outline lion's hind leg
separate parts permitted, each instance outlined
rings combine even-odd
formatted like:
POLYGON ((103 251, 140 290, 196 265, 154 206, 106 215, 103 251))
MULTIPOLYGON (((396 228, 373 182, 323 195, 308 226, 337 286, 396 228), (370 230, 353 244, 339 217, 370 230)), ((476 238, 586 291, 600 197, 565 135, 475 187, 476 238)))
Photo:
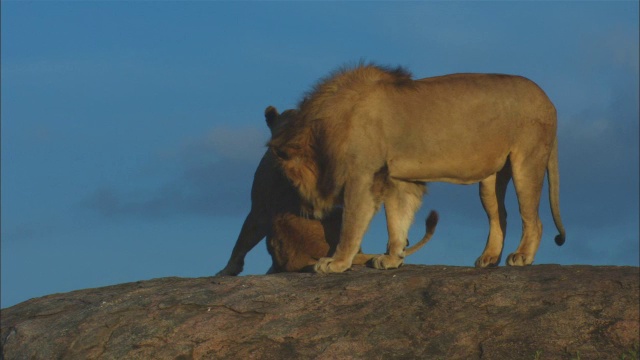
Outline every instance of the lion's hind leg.
POLYGON ((480 195, 481 201, 489 220, 490 229, 485 248, 482 254, 475 262, 475 266, 481 268, 497 266, 500 262, 506 233, 506 222, 507 214, 504 203, 507 186, 512 176, 509 161, 504 168, 497 173, 480 182, 480 195))
POLYGON ((538 211, 546 168, 546 157, 542 156, 539 152, 533 152, 527 156, 519 159, 512 155, 512 168, 514 184, 518 200, 520 213, 522 220, 522 237, 519 245, 516 251, 508 256, 507 260, 507 264, 513 266, 522 266, 531 264, 539 247, 542 234, 542 225, 538 211))

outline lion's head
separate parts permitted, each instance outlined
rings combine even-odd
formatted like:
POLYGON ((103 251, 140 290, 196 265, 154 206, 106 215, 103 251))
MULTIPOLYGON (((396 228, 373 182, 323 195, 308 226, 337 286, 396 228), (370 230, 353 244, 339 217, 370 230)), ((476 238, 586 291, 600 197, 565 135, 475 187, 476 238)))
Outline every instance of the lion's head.
MULTIPOLYGON (((325 167, 324 154, 321 148, 322 140, 321 134, 314 133, 313 126, 309 127, 304 125, 300 112, 292 109, 287 115, 287 119, 282 123, 276 112, 268 109, 270 114, 266 118, 269 123, 269 116, 278 119, 279 125, 271 128, 271 140, 268 145, 285 175, 298 191, 302 200, 302 211, 308 214, 312 214, 315 219, 323 219, 339 202, 338 195, 333 190, 333 182, 326 182, 330 177, 326 176, 326 170, 331 171, 325 167)), ((287 112, 283 112, 280 116, 282 116, 287 112)))

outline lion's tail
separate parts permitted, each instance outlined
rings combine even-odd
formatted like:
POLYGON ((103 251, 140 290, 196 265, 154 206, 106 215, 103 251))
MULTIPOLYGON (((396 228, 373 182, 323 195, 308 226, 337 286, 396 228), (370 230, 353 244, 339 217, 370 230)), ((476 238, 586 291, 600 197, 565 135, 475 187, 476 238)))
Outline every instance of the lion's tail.
POLYGON ((559 204, 559 177, 558 154, 558 148, 557 137, 554 141, 547 167, 547 172, 549 191, 549 198, 553 219, 556 227, 559 233, 555 238, 555 242, 559 246, 564 244, 566 238, 566 234, 561 220, 559 204))
POLYGON ((439 218, 438 212, 432 210, 427 218, 425 222, 426 228, 426 232, 422 239, 417 243, 410 247, 405 250, 405 255, 408 256, 414 253, 424 246, 431 238, 435 231, 439 218))
MULTIPOLYGON (((430 241, 435 231, 438 221, 439 217, 437 211, 431 211, 425 222, 426 224, 426 232, 422 239, 418 242, 409 248, 405 249, 405 256, 408 256, 414 253, 423 247, 426 243, 430 241)), ((357 254, 354 259, 352 263, 354 265, 361 265, 365 264, 369 261, 375 257, 380 255, 364 254, 357 254)))

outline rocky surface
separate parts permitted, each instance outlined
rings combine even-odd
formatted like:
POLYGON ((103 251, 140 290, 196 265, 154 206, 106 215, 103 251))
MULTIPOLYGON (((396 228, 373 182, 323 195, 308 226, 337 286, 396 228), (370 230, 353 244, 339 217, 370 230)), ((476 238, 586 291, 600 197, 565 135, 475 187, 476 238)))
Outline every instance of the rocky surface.
POLYGON ((623 359, 637 358, 640 325, 639 300, 640 273, 638 267, 606 267, 539 265, 522 268, 503 267, 492 269, 434 266, 406 266, 396 270, 381 271, 361 267, 343 274, 323 276, 314 274, 280 274, 265 276, 190 278, 166 278, 52 295, 27 301, 2 311, 1 339, 3 359, 623 359))

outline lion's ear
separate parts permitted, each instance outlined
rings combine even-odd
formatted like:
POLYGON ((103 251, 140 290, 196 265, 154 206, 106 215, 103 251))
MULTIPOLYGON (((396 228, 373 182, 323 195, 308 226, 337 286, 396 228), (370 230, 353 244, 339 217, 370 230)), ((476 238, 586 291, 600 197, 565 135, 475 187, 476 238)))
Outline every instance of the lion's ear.
POLYGON ((276 119, 278 118, 279 114, 276 108, 272 106, 268 106, 265 110, 265 119, 269 128, 272 129, 275 124, 276 119))

